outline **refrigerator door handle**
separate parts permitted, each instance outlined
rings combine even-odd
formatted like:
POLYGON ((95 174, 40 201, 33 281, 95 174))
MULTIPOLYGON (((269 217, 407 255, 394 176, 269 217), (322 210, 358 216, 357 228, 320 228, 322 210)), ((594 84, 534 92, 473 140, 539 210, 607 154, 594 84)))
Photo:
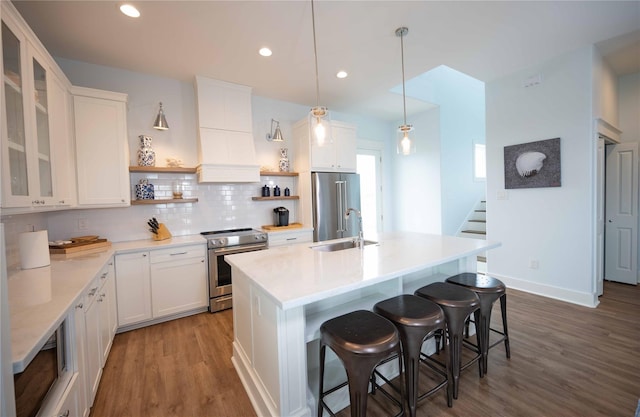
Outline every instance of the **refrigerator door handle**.
POLYGON ((335 182, 336 186, 336 191, 337 201, 336 201, 338 213, 337 220, 337 232, 342 232, 343 230, 343 220, 342 209, 343 205, 342 198, 342 194, 341 190, 342 186, 342 181, 337 181, 335 182))
POLYGON ((346 216, 346 211, 348 207, 346 207, 346 203, 348 202, 347 185, 347 181, 343 181, 343 198, 342 200, 343 204, 341 214, 341 216, 344 220, 344 231, 349 231, 349 220, 346 216))

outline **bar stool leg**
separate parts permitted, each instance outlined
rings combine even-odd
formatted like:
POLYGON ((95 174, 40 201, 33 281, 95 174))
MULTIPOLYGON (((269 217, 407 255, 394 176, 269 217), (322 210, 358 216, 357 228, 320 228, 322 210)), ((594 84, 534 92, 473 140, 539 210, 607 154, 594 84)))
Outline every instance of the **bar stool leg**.
POLYGON ((317 417, 322 417, 323 413, 323 408, 322 404, 323 400, 322 394, 324 391, 324 371, 325 361, 326 345, 320 343, 320 366, 319 379, 320 377, 319 389, 317 417))
POLYGON ((502 317, 503 325, 503 332, 505 337, 504 341, 506 353, 506 357, 510 359, 510 348, 508 332, 507 317, 507 296, 505 292, 500 298, 501 313, 502 317))

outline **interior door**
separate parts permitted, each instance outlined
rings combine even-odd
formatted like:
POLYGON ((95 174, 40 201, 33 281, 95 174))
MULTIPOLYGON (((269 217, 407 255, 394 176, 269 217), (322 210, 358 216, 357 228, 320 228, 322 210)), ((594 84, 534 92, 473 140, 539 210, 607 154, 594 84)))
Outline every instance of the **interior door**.
POLYGON ((605 279, 613 281, 637 285, 638 230, 638 143, 625 143, 606 146, 606 201, 605 216, 606 220, 605 229, 605 279))

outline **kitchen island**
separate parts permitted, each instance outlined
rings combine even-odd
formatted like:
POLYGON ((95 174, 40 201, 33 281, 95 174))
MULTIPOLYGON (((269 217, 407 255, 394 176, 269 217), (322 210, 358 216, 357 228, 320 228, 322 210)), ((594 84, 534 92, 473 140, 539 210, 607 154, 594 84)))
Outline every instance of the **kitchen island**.
MULTIPOLYGON (((383 234, 376 239, 378 243, 358 248, 327 252, 310 248, 324 243, 290 245, 262 251, 243 253, 225 257, 232 266, 234 322, 233 362, 258 415, 285 416, 309 416, 315 414, 317 382, 319 326, 326 320, 359 309, 371 309, 376 302, 402 293, 412 293, 420 287, 458 273, 476 271, 476 255, 501 245, 490 241, 417 233, 400 232, 383 234)), ((328 378, 340 378, 338 366, 336 371, 327 371, 328 378)))

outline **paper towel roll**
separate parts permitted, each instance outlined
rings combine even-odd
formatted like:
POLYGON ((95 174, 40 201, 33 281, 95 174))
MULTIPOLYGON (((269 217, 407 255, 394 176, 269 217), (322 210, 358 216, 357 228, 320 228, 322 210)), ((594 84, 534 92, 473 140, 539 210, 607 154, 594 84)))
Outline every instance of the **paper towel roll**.
POLYGON ((48 242, 48 234, 47 230, 43 230, 39 231, 21 233, 19 236, 19 250, 21 265, 22 269, 31 269, 50 265, 50 260, 48 242))

